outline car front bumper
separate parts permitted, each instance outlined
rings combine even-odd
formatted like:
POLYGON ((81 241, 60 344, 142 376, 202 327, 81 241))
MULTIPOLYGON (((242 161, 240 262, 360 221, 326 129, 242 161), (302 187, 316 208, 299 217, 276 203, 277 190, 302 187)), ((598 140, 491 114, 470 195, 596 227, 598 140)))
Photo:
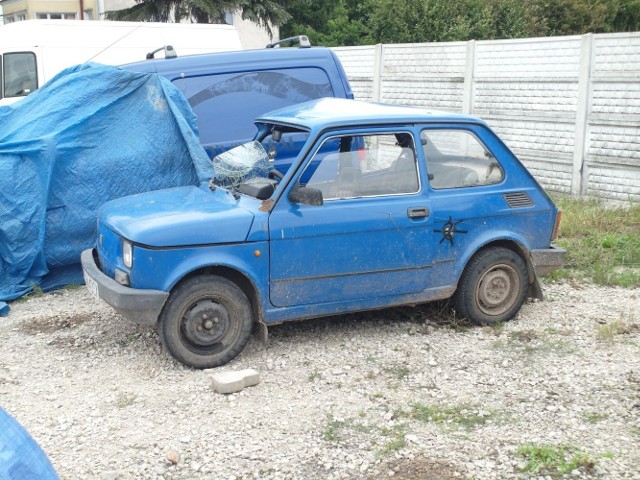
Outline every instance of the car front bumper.
POLYGON ((566 250, 552 246, 548 249, 535 249, 530 251, 531 262, 534 268, 535 274, 538 278, 547 274, 563 266, 566 253, 566 250))
POLYGON ((152 326, 156 324, 161 311, 170 293, 156 290, 144 290, 127 287, 120 284, 102 272, 96 261, 97 253, 94 253, 94 249, 87 249, 80 255, 86 286, 95 297, 101 299, 110 305, 125 318, 136 323, 152 326))

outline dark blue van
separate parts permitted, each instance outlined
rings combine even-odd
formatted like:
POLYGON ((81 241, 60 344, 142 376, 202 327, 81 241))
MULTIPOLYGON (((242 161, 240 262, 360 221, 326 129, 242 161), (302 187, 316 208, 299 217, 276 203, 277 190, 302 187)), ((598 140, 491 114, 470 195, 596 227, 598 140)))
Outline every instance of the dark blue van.
MULTIPOLYGON (((148 60, 124 66, 128 70, 147 73, 156 73, 167 78, 184 93, 198 119, 200 141, 211 158, 231 148, 251 140, 256 134, 255 118, 269 111, 323 97, 353 98, 353 94, 344 70, 335 53, 329 49, 321 47, 301 47, 297 48, 267 48, 263 50, 240 51, 148 60)), ((288 145, 286 153, 280 149, 276 167, 284 173, 306 139, 302 134, 284 134, 279 146, 288 145)))

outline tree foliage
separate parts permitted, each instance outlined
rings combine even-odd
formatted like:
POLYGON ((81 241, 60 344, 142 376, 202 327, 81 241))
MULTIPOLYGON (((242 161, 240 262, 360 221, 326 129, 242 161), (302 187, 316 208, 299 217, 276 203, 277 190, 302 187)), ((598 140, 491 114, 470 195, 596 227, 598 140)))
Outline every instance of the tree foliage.
POLYGON ((331 46, 382 43, 478 40, 563 35, 640 30, 640 0, 358 0, 300 0, 289 3, 287 7, 293 17, 281 27, 281 37, 303 34, 308 35, 314 44, 322 44, 331 46))
POLYGON ((304 34, 310 37, 313 43, 328 46, 385 43, 480 40, 626 31, 640 31, 640 0, 137 0, 133 7, 107 13, 107 19, 118 20, 176 22, 187 19, 202 23, 223 23, 227 12, 242 11, 242 17, 264 26, 271 35, 271 26, 280 26, 280 38, 304 34))
POLYGON ((226 12, 242 11, 242 18, 255 22, 265 28, 270 35, 272 35, 272 26, 279 26, 291 18, 285 7, 285 0, 136 0, 136 4, 129 8, 107 12, 105 16, 110 20, 177 22, 184 20, 191 20, 197 23, 225 23, 226 12))

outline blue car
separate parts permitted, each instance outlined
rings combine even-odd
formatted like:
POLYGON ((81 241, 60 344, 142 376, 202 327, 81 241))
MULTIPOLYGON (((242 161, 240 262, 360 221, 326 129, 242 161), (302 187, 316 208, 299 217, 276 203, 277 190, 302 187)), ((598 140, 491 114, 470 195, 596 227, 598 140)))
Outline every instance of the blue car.
POLYGON ((565 251, 552 246, 561 219, 557 208, 528 171, 483 120, 474 117, 434 112, 416 108, 326 98, 292 106, 258 117, 256 138, 213 158, 216 175, 208 184, 145 193, 108 202, 99 212, 97 247, 83 252, 82 260, 87 287, 129 320, 158 327, 164 345, 177 360, 196 368, 209 368, 227 363, 243 349, 253 329, 289 321, 401 305, 411 305, 452 297, 457 314, 483 326, 514 318, 527 297, 543 298, 537 278, 561 266, 565 251), (294 161, 284 173, 274 168, 283 137, 297 133, 307 138, 294 161))

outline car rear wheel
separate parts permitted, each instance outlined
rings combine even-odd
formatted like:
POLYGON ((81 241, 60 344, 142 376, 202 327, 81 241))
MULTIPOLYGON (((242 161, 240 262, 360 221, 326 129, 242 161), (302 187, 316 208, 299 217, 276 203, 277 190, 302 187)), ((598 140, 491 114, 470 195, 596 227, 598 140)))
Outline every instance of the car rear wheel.
POLYGON ((509 320, 514 317, 521 307, 525 300, 528 287, 528 270, 525 262, 518 254, 506 248, 494 247, 479 252, 471 259, 464 271, 454 297, 455 308, 458 315, 480 325, 490 325, 509 320))
POLYGON ((171 294, 161 314, 159 325, 160 335, 165 346, 176 359, 188 366, 201 369, 217 367, 228 362, 238 355, 249 339, 253 325, 253 317, 251 305, 246 295, 236 284, 222 277, 210 275, 204 275, 191 278, 178 286, 171 294))

